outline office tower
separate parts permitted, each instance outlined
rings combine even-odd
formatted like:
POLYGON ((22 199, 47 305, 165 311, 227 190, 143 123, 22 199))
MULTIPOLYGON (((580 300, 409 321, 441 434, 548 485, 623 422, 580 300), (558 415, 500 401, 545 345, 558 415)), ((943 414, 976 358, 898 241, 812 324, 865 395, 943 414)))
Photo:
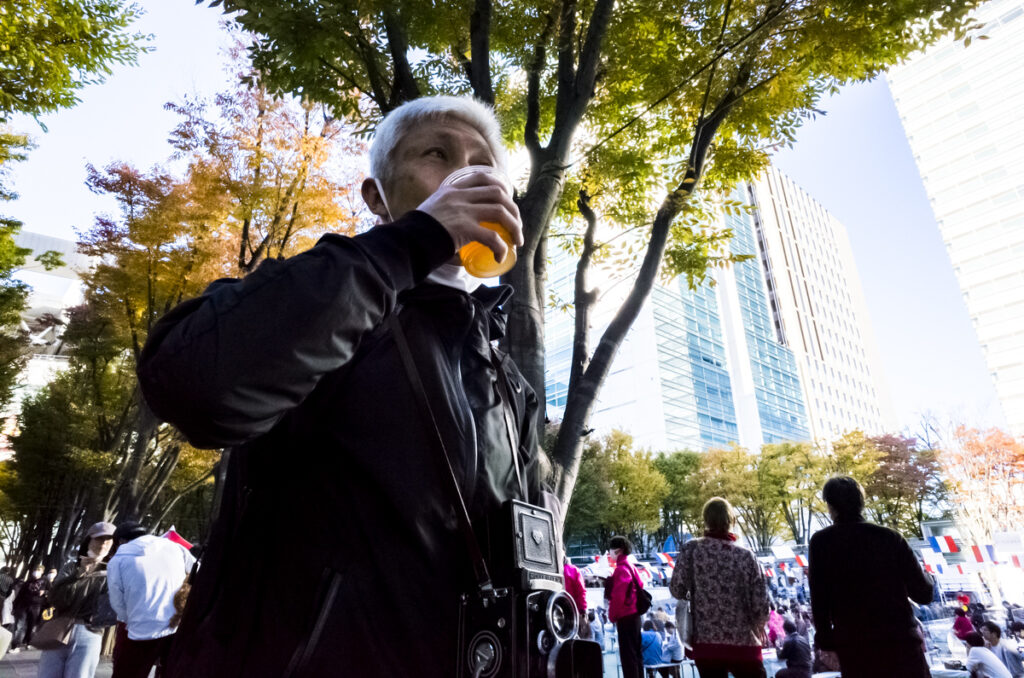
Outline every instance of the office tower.
POLYGON ((949 38, 888 73, 889 85, 962 292, 1012 434, 1024 436, 1024 114, 1024 73, 1019 66, 1024 60, 1024 3, 1020 0, 994 0, 981 6, 974 15, 984 26, 985 41, 976 37, 968 47, 949 38))
POLYGON ((872 435, 893 430, 894 424, 888 394, 882 376, 871 326, 846 231, 841 223, 782 173, 772 168, 749 187, 750 201, 757 206, 754 225, 760 241, 758 247, 769 290, 769 299, 777 342, 794 351, 806 401, 812 439, 825 443, 854 428, 872 435))
MULTIPOLYGON (((689 290, 684 279, 656 286, 615 361, 591 420, 597 430, 620 428, 633 434, 639 444, 657 449, 706 449, 736 442, 750 449, 785 440, 829 440, 855 427, 875 434, 887 429, 885 400, 878 380, 870 331, 844 229, 834 218, 779 173, 772 171, 762 180, 739 190, 733 197, 758 207, 750 213, 721 215, 721 226, 733 229, 732 252, 755 256, 730 268, 712 272, 716 284, 689 290)), ((550 308, 547 313, 548 377, 547 381, 549 417, 558 419, 566 399, 573 324, 571 312, 550 308)), ((558 252, 550 269, 549 287, 562 302, 571 301, 575 262, 558 252)), ((595 314, 594 342, 610 319, 616 304, 602 305, 595 314)))
MULTIPOLYGON (((808 438, 803 398, 792 352, 775 340, 760 259, 756 257, 729 270, 714 272, 716 284, 689 290, 684 277, 656 287, 618 353, 591 420, 598 431, 620 428, 633 434, 638 444, 660 450, 706 449, 736 442, 754 450, 767 442, 808 438)), ((571 312, 549 307, 546 326, 548 411, 551 418, 558 419, 566 400, 573 325, 571 312)), ((549 269, 549 289, 562 302, 571 301, 575 262, 559 251, 549 269)), ((723 225, 735 229, 734 252, 752 252, 756 245, 754 219, 748 214, 722 216, 723 225)), ((612 301, 599 306, 594 316, 595 342, 612 316, 622 295, 608 294, 612 301)), ((597 284, 599 288, 615 290, 616 282, 611 278, 597 284)))

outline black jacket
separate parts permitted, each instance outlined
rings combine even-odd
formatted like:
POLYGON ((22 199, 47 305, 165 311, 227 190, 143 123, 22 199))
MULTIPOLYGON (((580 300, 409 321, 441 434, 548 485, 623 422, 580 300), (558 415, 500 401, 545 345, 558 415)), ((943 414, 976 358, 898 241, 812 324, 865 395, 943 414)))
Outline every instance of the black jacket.
POLYGON ((908 597, 921 605, 931 602, 933 591, 932 579, 923 572, 910 546, 902 536, 893 530, 866 522, 839 522, 814 533, 809 544, 809 579, 812 609, 816 631, 815 642, 821 649, 836 650, 871 647, 875 644, 920 644, 916 621, 908 597))
POLYGON ((385 319, 395 310, 409 340, 476 529, 486 541, 488 517, 508 499, 520 497, 509 442, 516 439, 530 500, 538 500, 536 398, 513 364, 490 344, 504 333, 509 287, 481 288, 471 295, 445 286, 418 283, 455 251, 449 234, 428 215, 414 211, 395 222, 352 238, 328 234, 313 249, 289 259, 268 261, 243 280, 217 281, 199 298, 183 303, 154 326, 140 361, 139 378, 149 406, 200 447, 232 446, 223 502, 173 647, 170 677, 451 676, 454 672, 460 594, 472 587, 470 562, 438 469, 438 453, 421 416, 385 319), (505 380, 512 402, 502 400, 499 378, 505 380))

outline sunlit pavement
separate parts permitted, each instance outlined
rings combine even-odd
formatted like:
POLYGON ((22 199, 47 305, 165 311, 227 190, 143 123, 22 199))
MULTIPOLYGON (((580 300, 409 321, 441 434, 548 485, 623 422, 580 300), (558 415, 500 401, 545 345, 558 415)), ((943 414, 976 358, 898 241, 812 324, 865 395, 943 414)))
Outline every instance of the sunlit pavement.
MULTIPOLYGON (((37 667, 41 653, 37 650, 23 650, 13 654, 8 653, 0 662, 0 678, 37 678, 37 667)), ((109 678, 112 674, 112 663, 109 657, 102 658, 95 674, 96 678, 109 678)))

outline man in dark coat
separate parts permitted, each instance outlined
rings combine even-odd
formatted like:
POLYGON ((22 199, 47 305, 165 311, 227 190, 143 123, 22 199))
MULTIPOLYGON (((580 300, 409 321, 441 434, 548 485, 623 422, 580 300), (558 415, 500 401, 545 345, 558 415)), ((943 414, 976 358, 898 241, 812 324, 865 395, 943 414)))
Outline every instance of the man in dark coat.
POLYGON ((40 622, 40 618, 46 602, 46 594, 49 588, 49 583, 44 576, 45 568, 40 564, 35 566, 27 578, 18 588, 12 605, 15 624, 11 646, 11 651, 17 651, 23 646, 30 646, 32 637, 40 622))
POLYGON ((216 281, 204 294, 175 308, 153 328, 140 361, 139 378, 148 404, 159 417, 176 425, 195 446, 231 447, 224 496, 172 650, 168 674, 172 677, 454 676, 461 594, 473 589, 471 562, 438 462, 441 453, 401 361, 389 318, 396 316, 408 340, 477 535, 486 544, 494 513, 509 499, 541 500, 536 425, 537 399, 513 363, 491 344, 503 335, 511 288, 478 286, 458 265, 457 248, 478 240, 503 259, 507 245, 481 222, 499 222, 521 244, 521 220, 504 181, 479 173, 448 186, 439 186, 451 172, 474 164, 504 169, 500 132, 490 109, 468 98, 434 97, 415 100, 393 111, 378 128, 371 153, 372 178, 363 183, 363 197, 381 224, 358 236, 325 235, 313 249, 285 260, 268 260, 243 280, 216 281))
POLYGON ((836 651, 844 678, 927 678, 930 674, 923 643, 908 597, 921 605, 931 603, 933 586, 931 578, 924 573, 907 541, 898 532, 864 521, 864 491, 857 481, 848 477, 834 477, 824 485, 823 496, 834 524, 812 535, 809 548, 809 579, 812 609, 816 631, 815 643, 823 650, 836 651))

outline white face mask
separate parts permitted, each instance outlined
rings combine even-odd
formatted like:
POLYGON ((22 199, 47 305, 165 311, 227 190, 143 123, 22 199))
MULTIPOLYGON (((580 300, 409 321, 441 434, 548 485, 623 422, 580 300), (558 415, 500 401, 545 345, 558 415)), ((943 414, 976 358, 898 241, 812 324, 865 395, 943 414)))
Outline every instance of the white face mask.
MULTIPOLYGON (((382 184, 377 178, 372 178, 378 190, 381 199, 384 204, 387 215, 388 222, 393 221, 393 219, 385 194, 382 184)), ((377 215, 377 224, 386 223, 380 215, 377 215)))

